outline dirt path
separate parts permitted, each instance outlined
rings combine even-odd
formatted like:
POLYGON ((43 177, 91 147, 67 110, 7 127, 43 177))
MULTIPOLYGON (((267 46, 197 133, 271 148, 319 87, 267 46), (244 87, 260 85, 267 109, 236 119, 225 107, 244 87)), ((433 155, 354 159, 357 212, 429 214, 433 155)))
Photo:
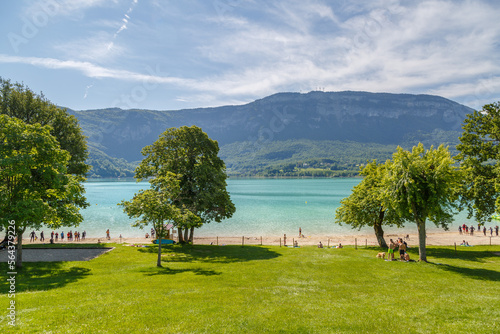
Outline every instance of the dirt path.
MULTIPOLYGON (((97 257, 113 249, 114 248, 94 248, 66 249, 62 248, 58 249, 23 249, 23 262, 47 262, 70 261, 88 261, 97 257)), ((0 253, 0 262, 8 262, 8 254, 7 250, 2 250, 0 253)))

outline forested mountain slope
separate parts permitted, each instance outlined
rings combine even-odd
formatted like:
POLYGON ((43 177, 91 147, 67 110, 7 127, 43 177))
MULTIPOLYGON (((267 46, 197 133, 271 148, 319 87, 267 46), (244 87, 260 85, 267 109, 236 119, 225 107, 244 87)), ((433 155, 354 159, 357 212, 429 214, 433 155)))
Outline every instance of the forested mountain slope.
POLYGON ((427 145, 446 143, 454 149, 466 114, 473 111, 469 108, 439 96, 357 92, 341 92, 280 93, 243 105, 168 111, 106 109, 78 111, 69 110, 78 118, 85 133, 89 138, 89 145, 94 168, 92 176, 111 177, 132 175, 133 163, 142 159, 140 150, 155 141, 164 130, 170 127, 198 125, 211 137, 219 142, 221 153, 231 175, 285 175, 298 175, 298 170, 315 168, 326 169, 335 172, 309 175, 343 175, 341 171, 356 171, 358 164, 370 159, 388 159, 397 145, 408 147, 422 141, 427 145), (294 171, 290 171, 291 165, 295 165, 294 171))

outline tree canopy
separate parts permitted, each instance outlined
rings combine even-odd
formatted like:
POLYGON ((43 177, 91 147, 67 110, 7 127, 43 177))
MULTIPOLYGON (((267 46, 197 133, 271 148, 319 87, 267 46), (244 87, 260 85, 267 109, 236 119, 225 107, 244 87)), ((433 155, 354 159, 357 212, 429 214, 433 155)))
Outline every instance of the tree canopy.
POLYGON ((58 141, 61 149, 65 150, 70 153, 70 158, 67 165, 68 173, 76 175, 83 179, 91 167, 85 163, 88 156, 86 139, 75 117, 67 113, 67 111, 58 107, 45 98, 43 94, 37 94, 24 85, 17 83, 13 84, 8 80, 0 79, 0 114, 3 114, 20 119, 28 124, 33 124, 50 125, 50 132, 58 141))
POLYGON ((142 228, 146 226, 152 225, 156 233, 159 247, 158 251, 157 266, 161 268, 161 242, 167 233, 167 223, 171 223, 191 220, 198 221, 201 219, 188 210, 184 210, 174 205, 180 193, 179 182, 175 174, 168 172, 166 175, 150 180, 151 188, 146 190, 142 190, 134 196, 131 201, 123 201, 119 204, 124 207, 125 214, 126 212, 130 218, 140 218, 135 222, 134 226, 142 228))
POLYGON ((76 225, 83 220, 75 203, 81 201, 81 196, 78 179, 73 175, 67 173, 67 166, 70 156, 68 152, 61 149, 55 137, 51 135, 49 126, 43 126, 39 124, 29 125, 18 119, 4 115, 0 115, 0 204, 1 222, 5 227, 8 221, 14 220, 18 243, 17 266, 22 266, 22 236, 27 228, 37 229, 43 224, 53 228, 76 225))
POLYGON ((481 111, 475 111, 467 116, 464 122, 463 129, 463 133, 460 137, 460 144, 456 147, 460 152, 456 158, 460 161, 461 166, 464 171, 464 183, 462 191, 462 202, 467 207, 469 214, 469 218, 475 215, 475 219, 480 222, 489 221, 491 216, 500 206, 500 102, 491 104, 485 105, 481 111))
POLYGON ((368 163, 359 173, 365 177, 358 185, 354 187, 350 196, 340 201, 341 206, 336 211, 336 223, 342 224, 343 223, 351 225, 354 228, 360 229, 365 226, 372 226, 380 246, 386 248, 387 246, 384 237, 383 225, 396 226, 401 226, 403 222, 395 212, 384 205, 388 201, 384 199, 385 191, 384 193, 385 180, 387 173, 385 164, 379 164, 375 161, 368 163))
POLYGON ((389 205, 402 219, 417 223, 419 238, 419 257, 420 261, 426 261, 426 251, 425 247, 426 235, 426 221, 429 220, 438 226, 445 228, 452 222, 453 210, 457 208, 458 192, 461 182, 461 172, 454 166, 454 162, 447 148, 442 145, 435 149, 431 146, 429 150, 425 150, 423 144, 413 147, 411 152, 398 147, 391 160, 386 163, 388 172, 386 194, 385 198, 389 201, 389 205))
MULTIPOLYGON (((88 207, 83 182, 90 167, 85 162, 87 155, 86 139, 75 117, 53 104, 42 95, 38 95, 20 83, 13 84, 8 80, 0 79, 0 114, 6 127, 3 130, 4 141, 1 156, 3 167, 0 183, 2 183, 1 194, 3 203, 10 203, 8 207, 4 206, 0 213, 9 212, 9 215, 19 215, 16 219, 18 238, 18 259, 22 253, 22 234, 28 226, 38 228, 44 224, 51 227, 66 226, 74 226, 80 223, 82 219, 78 209, 88 207), (52 170, 44 164, 50 162, 54 164, 52 170), (26 165, 19 162, 25 161, 26 165), (30 166, 29 174, 27 166, 30 166)), ((0 224, 4 226, 7 222, 3 220, 0 224)))
POLYGON ((161 178, 173 173, 179 180, 179 195, 173 200, 173 204, 179 208, 185 208, 201 219, 190 219, 176 220, 175 224, 179 231, 179 242, 192 241, 195 228, 212 221, 220 222, 224 219, 231 217, 236 210, 226 189, 225 163, 218 156, 219 149, 217 141, 212 140, 200 128, 195 126, 190 127, 184 126, 179 128, 170 128, 160 135, 159 139, 152 144, 143 148, 142 153, 145 157, 136 169, 136 179, 140 180, 148 178, 161 178))

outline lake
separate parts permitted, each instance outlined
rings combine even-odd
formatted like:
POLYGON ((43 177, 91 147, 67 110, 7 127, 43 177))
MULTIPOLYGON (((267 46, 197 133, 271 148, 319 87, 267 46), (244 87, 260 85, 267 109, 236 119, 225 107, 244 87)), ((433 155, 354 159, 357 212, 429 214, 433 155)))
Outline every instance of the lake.
MULTIPOLYGON (((323 236, 369 234, 373 233, 373 228, 367 227, 360 231, 351 229, 348 225, 341 226, 334 223, 335 211, 340 206, 340 201, 351 193, 353 187, 360 182, 361 178, 336 178, 332 179, 228 179, 228 190, 236 207, 236 214, 220 223, 213 222, 195 230, 195 236, 256 236, 280 236, 284 234, 296 235, 300 226, 305 236, 323 236)), ((106 229, 110 229, 112 237, 141 237, 151 229, 143 230, 130 226, 133 222, 123 211, 122 207, 116 204, 124 200, 129 200, 141 189, 148 188, 149 182, 121 181, 106 180, 100 181, 91 180, 85 183, 86 195, 91 207, 81 211, 85 221, 76 229, 80 231, 87 230, 87 237, 104 237, 106 229)), ((451 229, 465 222, 469 225, 474 222, 466 219, 465 214, 461 213, 456 218, 456 222, 451 229)), ((415 224, 407 224, 406 233, 416 233, 415 224)), ((430 231, 439 230, 431 223, 427 225, 430 231)), ((387 227, 386 232, 395 232, 399 229, 387 227)))

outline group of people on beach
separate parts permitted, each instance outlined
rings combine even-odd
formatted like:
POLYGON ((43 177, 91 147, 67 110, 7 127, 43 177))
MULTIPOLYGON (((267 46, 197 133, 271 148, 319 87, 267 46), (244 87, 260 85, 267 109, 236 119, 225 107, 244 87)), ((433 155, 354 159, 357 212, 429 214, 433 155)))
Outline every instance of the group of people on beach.
POLYGON ((408 253, 406 252, 408 248, 407 242, 402 239, 404 238, 398 238, 397 242, 394 242, 391 238, 388 248, 388 257, 387 261, 394 261, 394 253, 397 247, 399 251, 399 260, 402 261, 410 261, 410 257, 408 253))
MULTIPOLYGON (((67 239, 67 241, 78 241, 85 240, 86 236, 86 231, 81 232, 75 231, 76 232, 70 231, 66 233, 62 232, 61 233, 52 231, 50 235, 51 236, 50 240, 50 244, 58 241, 60 236, 61 242, 64 241, 65 235, 67 239)), ((37 236, 35 231, 30 232, 30 242, 34 242, 38 240, 38 236, 37 236)), ((44 233, 42 230, 40 233, 40 242, 44 242, 45 240, 44 233)))
MULTIPOLYGON (((480 233, 482 231, 485 237, 487 235, 487 231, 489 231, 491 237, 492 235, 493 237, 493 232, 494 230, 497 237, 499 234, 499 227, 497 224, 494 228, 490 226, 488 230, 484 225, 485 224, 478 223, 477 230, 480 233), (481 227, 482 224, 482 229, 481 227)), ((459 233, 460 235, 465 234, 469 234, 472 236, 474 235, 474 231, 476 230, 472 224, 469 228, 465 223, 464 224, 458 227, 459 233)))

